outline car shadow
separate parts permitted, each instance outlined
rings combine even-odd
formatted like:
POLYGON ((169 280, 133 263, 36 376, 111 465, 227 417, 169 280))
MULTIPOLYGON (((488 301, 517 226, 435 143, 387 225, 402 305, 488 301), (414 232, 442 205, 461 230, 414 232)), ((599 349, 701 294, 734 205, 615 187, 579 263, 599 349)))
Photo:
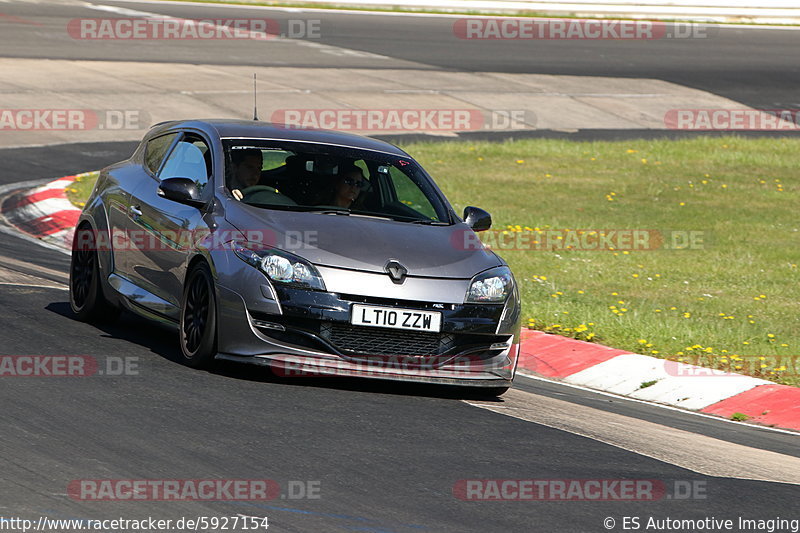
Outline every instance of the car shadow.
MULTIPOLYGON (((492 401, 502 403, 502 399, 458 386, 394 381, 381 379, 327 376, 282 376, 275 373, 267 366, 217 360, 209 369, 195 371, 200 372, 205 371, 218 376, 230 379, 304 387, 332 389, 403 396, 417 396, 446 399, 492 401)), ((182 366, 182 358, 178 347, 175 328, 153 322, 127 311, 123 311, 117 320, 112 323, 96 323, 92 325, 102 332, 102 337, 120 339, 142 347, 172 363, 182 366)), ((45 307, 46 310, 75 321, 75 317, 68 302, 52 302, 45 307)))
MULTIPOLYGON (((98 322, 91 325, 102 332, 101 337, 124 340, 133 344, 146 348, 161 357, 179 365, 181 357, 177 345, 175 329, 148 320, 123 310, 119 317, 116 321, 108 323, 98 322)), ((69 302, 53 302, 46 306, 46 310, 77 322, 76 318, 70 307, 69 302)))
POLYGON ((445 399, 464 400, 497 401, 502 404, 502 398, 490 396, 455 385, 444 385, 396 381, 372 378, 324 376, 315 375, 309 376, 296 376, 288 377, 275 374, 269 367, 265 366, 226 361, 217 361, 214 367, 208 371, 218 375, 234 379, 275 383, 284 385, 331 389, 405 396, 420 396, 445 399))

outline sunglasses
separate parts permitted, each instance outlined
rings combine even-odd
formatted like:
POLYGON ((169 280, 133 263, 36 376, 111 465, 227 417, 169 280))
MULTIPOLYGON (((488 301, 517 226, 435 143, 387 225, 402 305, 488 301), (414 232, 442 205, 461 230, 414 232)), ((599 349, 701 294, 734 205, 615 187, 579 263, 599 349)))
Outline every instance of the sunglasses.
POLYGON ((365 191, 369 186, 369 182, 365 180, 361 180, 350 178, 345 178, 343 181, 344 184, 349 186, 358 188, 365 191))

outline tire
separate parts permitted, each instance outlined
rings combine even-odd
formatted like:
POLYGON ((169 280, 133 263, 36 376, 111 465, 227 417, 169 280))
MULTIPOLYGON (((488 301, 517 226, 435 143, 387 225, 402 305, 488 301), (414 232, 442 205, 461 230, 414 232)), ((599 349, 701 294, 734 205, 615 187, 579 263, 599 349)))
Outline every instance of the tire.
POLYGON ((99 268, 99 262, 94 231, 88 226, 84 226, 77 230, 74 237, 70 268, 69 287, 70 306, 77 319, 86 322, 96 322, 109 323, 114 321, 120 315, 120 309, 106 301, 102 291, 99 268))
POLYGON ((181 306, 179 340, 183 363, 194 368, 206 368, 212 365, 217 351, 217 321, 215 288, 214 281, 207 263, 201 262, 191 269, 186 279, 181 306))

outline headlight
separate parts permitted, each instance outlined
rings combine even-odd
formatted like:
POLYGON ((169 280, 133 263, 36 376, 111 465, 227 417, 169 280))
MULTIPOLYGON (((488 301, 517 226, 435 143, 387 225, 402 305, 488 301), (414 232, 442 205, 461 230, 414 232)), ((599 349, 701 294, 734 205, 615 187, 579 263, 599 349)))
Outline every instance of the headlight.
POLYGON ((320 290, 324 291, 325 287, 320 274, 314 266, 305 260, 293 254, 277 249, 255 250, 263 246, 259 245, 248 246, 245 242, 233 241, 232 246, 233 250, 238 257, 252 266, 259 269, 273 281, 290 286, 320 290))
POLYGON ((470 285, 466 298, 466 303, 500 303, 505 301, 508 296, 512 293, 514 285, 513 275, 508 267, 503 266, 490 269, 474 277, 470 285))

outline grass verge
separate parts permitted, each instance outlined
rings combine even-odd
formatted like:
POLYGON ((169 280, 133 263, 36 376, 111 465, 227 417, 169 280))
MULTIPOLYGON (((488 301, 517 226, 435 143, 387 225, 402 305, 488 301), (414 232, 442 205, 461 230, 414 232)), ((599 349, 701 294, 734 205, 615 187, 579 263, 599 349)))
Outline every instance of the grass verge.
MULTIPOLYGON (((800 152, 800 140, 702 137, 680 140, 644 140, 617 142, 580 142, 541 139, 503 142, 422 142, 403 145, 429 171, 459 212, 467 205, 476 205, 493 213, 493 232, 482 235, 487 242, 511 242, 516 249, 497 249, 513 268, 521 289, 525 319, 530 327, 640 353, 764 378, 789 385, 800 385, 800 359, 798 302, 800 298, 798 190, 796 154, 800 152), (568 233, 580 230, 646 230, 651 237, 649 249, 590 250, 567 247, 568 233), (537 240, 544 231, 557 231, 562 239, 537 240)), ((94 180, 86 177, 67 193, 77 206, 88 196, 94 180)))
POLYGON ((93 171, 76 175, 75 180, 71 186, 66 189, 66 195, 70 202, 77 207, 83 208, 93 189, 95 183, 99 175, 99 171, 93 171))

